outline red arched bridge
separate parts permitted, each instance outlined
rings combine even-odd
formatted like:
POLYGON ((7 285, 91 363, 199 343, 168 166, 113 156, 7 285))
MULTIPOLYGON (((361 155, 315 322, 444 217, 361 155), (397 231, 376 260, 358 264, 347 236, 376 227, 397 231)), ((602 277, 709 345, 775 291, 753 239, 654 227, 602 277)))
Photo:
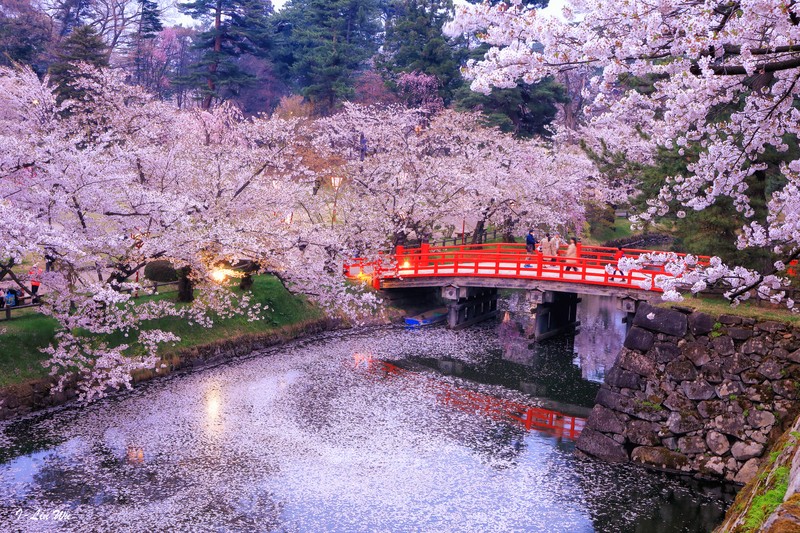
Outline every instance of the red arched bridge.
MULTIPOLYGON (((397 247, 396 253, 384 255, 378 262, 356 259, 344 266, 345 276, 369 282, 377 289, 441 288, 440 298, 447 302, 447 327, 459 329, 493 316, 497 313, 497 289, 519 289, 527 291, 525 297, 536 320, 533 338, 544 339, 578 325, 576 314, 580 294, 616 297, 620 310, 633 313, 640 301, 649 299, 662 291, 654 282, 657 276, 675 276, 665 269, 665 261, 658 260, 660 252, 638 249, 623 249, 578 245, 576 257, 565 257, 566 249, 563 245, 553 257, 539 252, 527 253, 524 244, 508 243, 440 246, 423 245, 412 248, 397 247), (639 258, 646 253, 650 259, 639 268, 623 273, 615 270, 620 257, 639 258)), ((711 258, 707 256, 695 256, 698 266, 707 266, 711 258)), ((788 275, 795 276, 797 265, 792 263, 787 270, 788 275)), ((682 258, 686 254, 674 254, 682 258)))
MULTIPOLYGON (((652 282, 656 276, 672 276, 664 269, 664 263, 652 261, 639 270, 632 270, 625 274, 615 271, 619 257, 617 248, 577 245, 577 257, 565 257, 566 247, 562 246, 557 256, 544 255, 540 252, 527 253, 524 244, 512 243, 443 246, 431 246, 424 244, 414 248, 397 247, 395 254, 386 255, 382 261, 368 261, 357 259, 345 266, 345 276, 371 281, 375 288, 399 288, 446 285, 456 281, 474 286, 506 288, 529 288, 533 285, 542 285, 555 290, 606 294, 618 294, 627 290, 662 292, 652 282), (545 284, 531 284, 532 281, 550 282, 545 284), (576 285, 585 285, 580 291, 576 285)), ((650 250, 636 249, 622 249, 622 257, 637 258, 643 254, 664 253, 650 250)), ((698 256, 698 265, 707 265, 710 257, 698 256)), ((686 254, 675 254, 682 258, 686 254)))

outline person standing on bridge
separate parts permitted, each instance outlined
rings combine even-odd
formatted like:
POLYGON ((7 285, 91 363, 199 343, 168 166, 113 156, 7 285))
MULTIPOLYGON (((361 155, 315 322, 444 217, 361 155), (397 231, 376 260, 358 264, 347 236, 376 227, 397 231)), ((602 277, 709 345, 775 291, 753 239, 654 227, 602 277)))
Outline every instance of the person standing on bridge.
POLYGON ((524 265, 524 268, 530 268, 533 266, 530 264, 530 254, 534 253, 536 248, 537 241, 534 235, 533 229, 530 229, 526 237, 526 250, 528 254, 526 257, 527 264, 524 265))
POLYGON ((542 253, 545 256, 551 256, 550 262, 556 262, 556 257, 558 252, 559 244, 559 239, 556 237, 551 237, 549 233, 546 233, 541 245, 542 253))
POLYGON ((619 261, 624 255, 623 251, 622 246, 618 246, 614 256, 613 261, 614 271, 612 275, 609 279, 610 281, 614 281, 618 273, 622 282, 626 281, 625 280, 625 276, 623 272, 619 268, 619 261))
POLYGON ((567 266, 565 267, 565 271, 569 271, 572 270, 576 272, 578 271, 577 265, 577 241, 575 237, 571 238, 565 254, 567 266))

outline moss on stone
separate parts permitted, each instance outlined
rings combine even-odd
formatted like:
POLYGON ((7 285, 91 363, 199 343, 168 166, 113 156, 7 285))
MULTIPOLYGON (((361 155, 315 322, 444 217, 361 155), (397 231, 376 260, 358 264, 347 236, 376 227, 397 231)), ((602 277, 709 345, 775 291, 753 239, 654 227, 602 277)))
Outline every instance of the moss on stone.
POLYGON ((758 530, 772 513, 782 503, 788 487, 789 468, 782 466, 776 469, 769 489, 755 496, 744 518, 744 532, 754 532, 758 530))

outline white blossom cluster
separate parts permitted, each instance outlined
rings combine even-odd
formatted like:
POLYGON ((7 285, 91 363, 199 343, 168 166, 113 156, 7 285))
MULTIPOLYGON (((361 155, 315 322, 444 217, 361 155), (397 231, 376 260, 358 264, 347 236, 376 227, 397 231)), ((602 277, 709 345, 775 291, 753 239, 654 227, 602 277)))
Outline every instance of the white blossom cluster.
POLYGON ((42 276, 43 310, 62 325, 46 364, 62 383, 76 373, 84 383, 82 398, 93 399, 118 386, 130 387, 130 371, 157 366, 159 344, 176 342, 175 334, 154 329, 140 335, 141 323, 171 316, 207 327, 216 319, 242 314, 255 321, 264 311, 246 294, 235 294, 214 280, 219 270, 244 259, 279 278, 290 290, 308 295, 328 312, 360 321, 380 304, 375 294, 343 277, 343 264, 356 256, 374 260, 393 245, 442 232, 446 218, 466 218, 519 231, 533 223, 582 227, 584 198, 601 195, 604 185, 585 156, 575 150, 565 159, 537 141, 520 141, 480 125, 478 116, 445 111, 435 116, 428 110, 347 106, 340 114, 325 119, 246 117, 227 103, 211 111, 179 111, 126 84, 116 72, 84 69, 78 85, 82 98, 60 102, 46 78, 42 81, 29 69, 0 69, 0 278, 25 288, 27 280, 18 267, 23 261, 51 259, 54 269, 42 276), (185 273, 199 293, 191 305, 179 306, 169 301, 135 301, 129 294, 142 289, 130 276, 153 260, 166 260, 185 273), (124 341, 118 345, 98 340, 109 333, 124 341))
MULTIPOLYGON (((800 160, 789 150, 800 134, 800 113, 795 104, 800 91, 797 81, 800 70, 800 6, 794 2, 770 0, 745 0, 737 2, 666 0, 655 2, 620 0, 567 0, 562 19, 525 6, 516 1, 459 6, 456 18, 445 28, 450 35, 471 34, 492 46, 483 60, 470 62, 467 69, 474 90, 486 93, 493 87, 513 87, 519 79, 529 83, 551 75, 596 69, 588 90, 594 133, 633 159, 646 161, 646 152, 661 146, 685 154, 685 147, 699 148, 699 157, 690 161, 686 175, 673 176, 638 220, 648 222, 667 213, 672 203, 681 205, 676 214, 685 217, 685 209, 703 210, 721 198, 730 198, 743 225, 737 246, 764 248, 785 258, 784 264, 800 255, 800 235, 797 224, 800 219, 800 160), (768 200, 766 220, 755 220, 747 180, 767 168, 762 156, 771 149, 784 157, 781 167, 783 181, 768 200), (620 82, 622 75, 653 80, 653 91, 626 90, 620 82)), ((694 289, 724 279, 731 289, 728 294, 736 300, 757 295, 776 301, 781 300, 785 284, 775 279, 777 271, 753 272, 717 263, 707 269, 694 267, 681 285, 694 289)), ((674 286, 666 294, 675 299, 674 286)))

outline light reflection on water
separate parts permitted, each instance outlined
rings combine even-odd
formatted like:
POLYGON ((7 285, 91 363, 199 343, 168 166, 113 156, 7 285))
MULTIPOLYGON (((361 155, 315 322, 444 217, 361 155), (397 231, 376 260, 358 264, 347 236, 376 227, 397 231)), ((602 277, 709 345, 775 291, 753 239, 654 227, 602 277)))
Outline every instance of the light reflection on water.
POLYGON ((583 341, 560 339, 532 348, 511 331, 499 331, 493 325, 457 332, 444 330, 410 331, 388 328, 337 334, 272 350, 266 355, 149 384, 132 393, 81 409, 68 409, 0 427, 9 444, 0 455, 0 524, 12 524, 11 530, 38 531, 47 528, 87 531, 213 530, 218 531, 610 531, 653 532, 710 530, 720 518, 727 500, 720 487, 700 485, 635 468, 614 466, 575 458, 572 432, 526 423, 528 410, 578 421, 588 414, 598 384, 589 380, 610 362, 597 360, 608 355, 578 355, 582 367, 573 365, 573 351, 583 341), (20 511, 68 509, 70 520, 42 522, 18 517, 20 511))

